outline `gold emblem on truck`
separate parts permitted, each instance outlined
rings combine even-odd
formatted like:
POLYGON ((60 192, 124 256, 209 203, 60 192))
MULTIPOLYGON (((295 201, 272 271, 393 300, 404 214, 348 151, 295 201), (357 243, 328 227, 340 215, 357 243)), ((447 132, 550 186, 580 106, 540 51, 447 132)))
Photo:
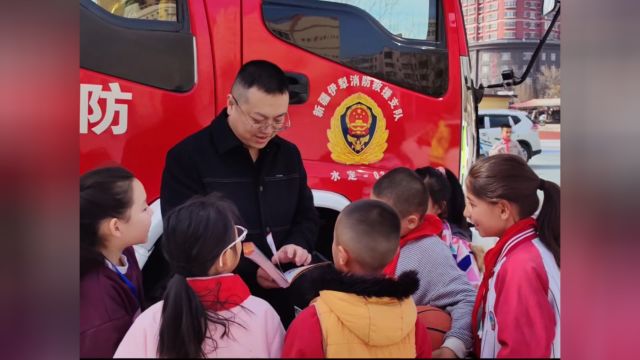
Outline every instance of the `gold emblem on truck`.
POLYGON ((329 141, 328 145, 333 160, 346 165, 359 164, 371 164, 381 160, 387 147, 388 130, 386 128, 386 121, 383 113, 372 98, 360 92, 347 97, 336 109, 331 119, 331 126, 327 133, 329 141))

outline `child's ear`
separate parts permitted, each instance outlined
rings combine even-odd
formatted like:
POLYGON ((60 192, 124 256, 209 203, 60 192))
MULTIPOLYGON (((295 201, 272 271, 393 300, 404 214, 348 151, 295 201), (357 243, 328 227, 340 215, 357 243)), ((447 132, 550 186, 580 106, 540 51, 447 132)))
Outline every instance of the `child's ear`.
POLYGON ((338 259, 336 259, 336 262, 340 265, 344 267, 346 267, 347 263, 349 262, 350 256, 348 252, 345 248, 340 245, 337 246, 338 259))
POLYGON ((510 218, 513 214, 513 209, 511 205, 508 201, 504 200, 500 200, 499 199, 498 204, 500 215, 501 220, 506 220, 510 218))
POLYGON ((122 235, 121 228, 121 224, 119 219, 115 218, 111 218, 109 219, 105 219, 100 226, 99 230, 102 236, 107 237, 119 237, 122 235))
POLYGON ((417 227, 420 222, 420 218, 415 214, 411 214, 413 215, 409 215, 406 219, 408 228, 411 230, 413 230, 417 227))

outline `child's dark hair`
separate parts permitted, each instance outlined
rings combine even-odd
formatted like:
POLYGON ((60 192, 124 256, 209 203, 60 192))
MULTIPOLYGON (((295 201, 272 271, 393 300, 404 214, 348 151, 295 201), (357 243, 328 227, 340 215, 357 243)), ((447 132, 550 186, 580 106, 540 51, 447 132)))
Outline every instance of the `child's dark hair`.
POLYGON ((133 196, 132 183, 135 177, 132 173, 122 167, 105 167, 89 171, 80 177, 80 273, 82 277, 97 267, 104 265, 104 258, 100 250, 103 240, 99 235, 99 227, 102 221, 109 218, 128 218, 128 212, 133 202, 133 196))
POLYGON ((466 182, 468 190, 475 196, 490 202, 494 202, 501 199, 511 202, 517 205, 519 209, 519 218, 525 218, 534 215, 539 205, 539 201, 536 190, 543 190, 544 198, 540 212, 537 217, 538 232, 541 240, 554 256, 556 262, 560 267, 560 188, 557 184, 539 178, 523 159, 518 156, 509 154, 499 154, 480 159, 470 169, 466 182))
POLYGON ((441 218, 463 230, 468 230, 467 220, 464 216, 465 201, 462 187, 454 173, 445 167, 437 168, 427 166, 415 170, 418 175, 423 179, 429 199, 443 210, 440 214, 441 218), (443 175, 440 169, 444 171, 443 175))
POLYGON ((392 206, 399 214, 402 219, 412 214, 418 214, 420 217, 426 213, 428 205, 428 199, 424 183, 420 177, 413 171, 405 167, 398 167, 388 172, 378 179, 373 187, 373 195, 377 198, 390 202, 392 206))
POLYGON ((499 127, 502 129, 512 129, 512 126, 509 124, 505 124, 507 123, 503 124, 499 127))
MULTIPOLYGON (((162 243, 162 250, 171 267, 173 275, 163 296, 163 305, 158 346, 158 357, 188 358, 205 357, 201 344, 206 338, 212 341, 214 351, 218 345, 209 332, 209 323, 214 323, 222 329, 220 337, 230 336, 230 325, 237 322, 213 312, 206 311, 196 294, 187 283, 186 277, 207 277, 210 269, 226 247, 237 238, 235 224, 239 219, 237 210, 234 205, 218 194, 214 193, 205 197, 197 196, 170 211, 163 219, 164 237, 162 243)), ((229 304, 228 299, 218 299, 219 304, 229 304)))
POLYGON ((399 245, 400 233, 400 219, 396 211, 392 207, 381 201, 364 199, 352 203, 343 209, 339 216, 339 231, 345 231, 340 237, 350 244, 343 244, 352 249, 352 254, 361 266, 372 272, 380 272, 393 258, 399 245))

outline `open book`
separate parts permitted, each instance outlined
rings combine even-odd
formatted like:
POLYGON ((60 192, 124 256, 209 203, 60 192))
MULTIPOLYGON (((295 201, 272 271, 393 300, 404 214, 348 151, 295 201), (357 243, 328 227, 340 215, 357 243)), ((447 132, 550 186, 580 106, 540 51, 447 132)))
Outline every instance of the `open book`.
POLYGON ((327 262, 312 264, 291 269, 283 273, 257 248, 253 242, 243 242, 243 250, 244 256, 250 259, 262 268, 266 273, 270 275, 273 279, 280 287, 285 288, 289 287, 293 281, 306 271, 317 266, 326 264, 327 262))

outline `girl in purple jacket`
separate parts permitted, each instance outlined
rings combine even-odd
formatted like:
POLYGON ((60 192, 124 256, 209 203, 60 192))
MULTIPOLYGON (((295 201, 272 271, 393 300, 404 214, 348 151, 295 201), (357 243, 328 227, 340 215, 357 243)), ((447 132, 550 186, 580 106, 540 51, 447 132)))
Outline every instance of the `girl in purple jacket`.
POLYGON ((80 182, 80 357, 112 357, 119 343, 135 318, 140 312, 143 299, 141 273, 132 246, 146 242, 151 220, 152 210, 148 207, 144 187, 129 171, 119 167, 108 167, 94 170, 82 175, 80 182))

